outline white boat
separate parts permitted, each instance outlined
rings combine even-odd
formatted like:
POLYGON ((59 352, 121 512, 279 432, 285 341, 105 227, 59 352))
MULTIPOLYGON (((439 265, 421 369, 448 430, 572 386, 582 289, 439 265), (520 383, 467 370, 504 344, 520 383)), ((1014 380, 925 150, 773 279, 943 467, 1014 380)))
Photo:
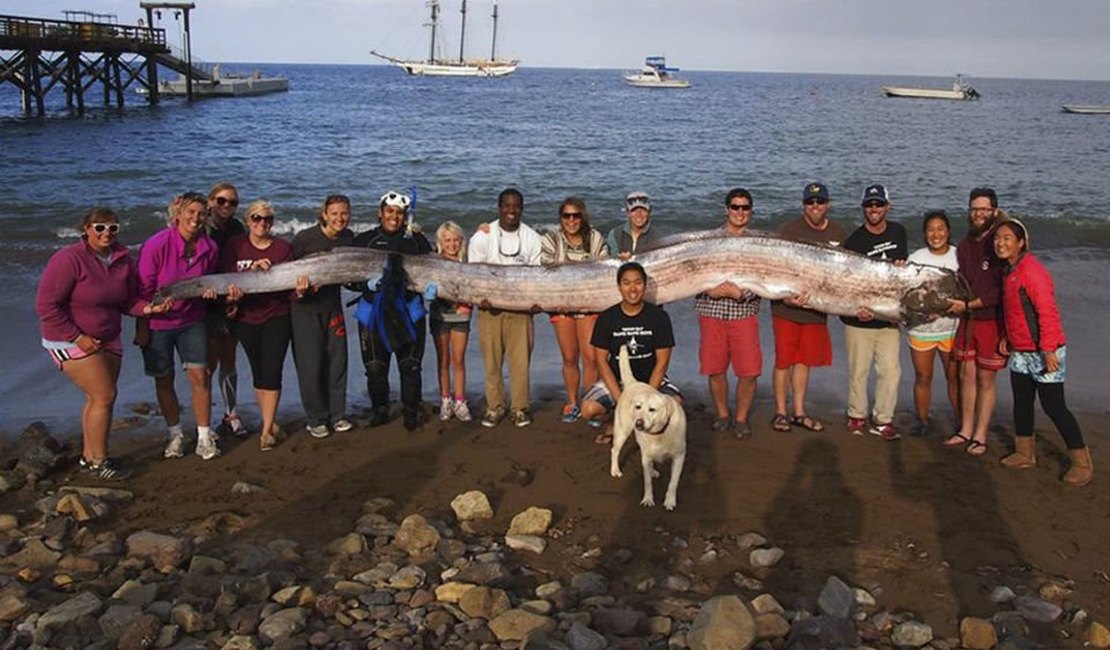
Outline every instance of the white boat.
POLYGON ((1062 108, 1064 112, 1078 114, 1110 114, 1110 105, 1064 105, 1062 108))
POLYGON ((639 72, 628 72, 623 75, 626 83, 634 87, 653 88, 690 88, 690 81, 671 76, 671 72, 677 72, 679 68, 667 68, 664 56, 650 56, 645 58, 645 63, 639 72))
POLYGON ((921 98, 928 99, 963 100, 972 100, 980 98, 980 94, 963 80, 962 75, 958 75, 951 89, 942 89, 896 86, 883 86, 882 91, 889 97, 921 98))
POLYGON ((399 67, 409 75, 426 76, 485 77, 499 77, 513 73, 520 62, 516 59, 496 59, 496 45, 498 10, 495 1, 492 15, 493 25, 490 59, 465 59, 466 0, 462 0, 461 9, 462 16, 459 55, 458 60, 449 60, 436 57, 436 31, 438 26, 439 0, 429 0, 428 4, 431 9, 431 42, 428 59, 423 61, 398 59, 372 50, 371 55, 389 62, 399 67))
MULTIPOLYGON (((247 97, 287 91, 289 86, 287 78, 263 76, 257 71, 250 75, 236 73, 222 72, 218 63, 213 67, 211 80, 193 79, 193 92, 196 97, 247 97)), ((161 80, 158 85, 160 94, 168 96, 187 96, 187 80, 182 74, 176 80, 161 80)))

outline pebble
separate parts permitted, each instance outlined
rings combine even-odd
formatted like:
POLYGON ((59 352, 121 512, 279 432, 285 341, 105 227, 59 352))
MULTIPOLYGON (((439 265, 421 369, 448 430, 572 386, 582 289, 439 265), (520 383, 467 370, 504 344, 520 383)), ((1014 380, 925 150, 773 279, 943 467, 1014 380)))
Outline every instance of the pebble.
POLYGON ((767 549, 756 549, 752 551, 749 556, 750 563, 753 567, 760 568, 766 568, 773 567, 779 563, 785 555, 785 550, 775 547, 767 549))
POLYGON ((459 521, 471 521, 492 519, 494 513, 487 496, 479 490, 472 490, 457 496, 449 503, 459 521))

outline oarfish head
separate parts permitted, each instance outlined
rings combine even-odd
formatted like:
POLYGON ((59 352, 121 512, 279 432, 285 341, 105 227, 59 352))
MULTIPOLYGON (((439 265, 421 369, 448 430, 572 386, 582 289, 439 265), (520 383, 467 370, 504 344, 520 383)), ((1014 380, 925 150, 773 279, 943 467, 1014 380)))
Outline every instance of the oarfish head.
POLYGON ((968 300, 971 296, 969 288, 963 278, 950 270, 930 267, 928 276, 922 283, 906 292, 901 300, 902 321, 908 328, 929 322, 948 311, 950 307, 949 300, 968 300))

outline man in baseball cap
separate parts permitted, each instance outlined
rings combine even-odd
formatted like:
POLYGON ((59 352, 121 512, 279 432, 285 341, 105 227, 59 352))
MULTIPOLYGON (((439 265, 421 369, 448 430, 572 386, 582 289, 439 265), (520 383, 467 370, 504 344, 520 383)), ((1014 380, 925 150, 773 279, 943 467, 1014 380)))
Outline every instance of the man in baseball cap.
POLYGON ((608 242, 610 253, 617 256, 622 260, 627 260, 637 253, 646 251, 651 248, 655 240, 659 238, 658 230, 652 228, 650 223, 652 208, 651 202, 647 194, 642 191, 633 191, 626 196, 624 210, 628 216, 628 222, 613 228, 608 235, 608 242))

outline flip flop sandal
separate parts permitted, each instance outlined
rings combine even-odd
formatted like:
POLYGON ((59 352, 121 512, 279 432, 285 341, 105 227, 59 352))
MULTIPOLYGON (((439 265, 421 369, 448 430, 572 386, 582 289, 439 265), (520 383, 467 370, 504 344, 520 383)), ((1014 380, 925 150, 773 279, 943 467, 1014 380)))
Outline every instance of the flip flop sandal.
POLYGON ((601 446, 606 446, 611 445, 613 440, 613 434, 604 431, 597 434, 594 439, 594 443, 601 446))
POLYGON ((988 449, 986 444, 975 440, 972 440, 967 446, 965 451, 968 454, 976 457, 984 455, 988 449))
POLYGON ((711 425, 711 430, 714 432, 725 432, 730 430, 731 424, 729 418, 716 418, 711 425))
POLYGON ((751 438, 753 434, 752 430, 749 424, 745 422, 734 421, 731 425, 731 430, 737 439, 742 440, 747 440, 751 438))
POLYGON ((592 418, 587 420, 588 426, 595 429, 601 429, 605 424, 603 420, 595 419, 592 418))
POLYGON ((955 447, 965 446, 972 442, 971 439, 957 432, 953 434, 942 443, 944 446, 955 447))
POLYGON ((771 421, 771 424, 774 431, 783 432, 789 432, 791 429, 791 425, 790 421, 785 414, 778 413, 774 415, 771 421))
POLYGON ((267 435, 263 434, 260 439, 260 449, 264 452, 273 450, 277 444, 277 440, 275 436, 271 435, 267 435))
POLYGON ((791 417, 789 421, 791 425, 798 426, 812 432, 820 432, 824 430, 824 425, 819 421, 805 414, 801 415, 796 415, 791 417))

